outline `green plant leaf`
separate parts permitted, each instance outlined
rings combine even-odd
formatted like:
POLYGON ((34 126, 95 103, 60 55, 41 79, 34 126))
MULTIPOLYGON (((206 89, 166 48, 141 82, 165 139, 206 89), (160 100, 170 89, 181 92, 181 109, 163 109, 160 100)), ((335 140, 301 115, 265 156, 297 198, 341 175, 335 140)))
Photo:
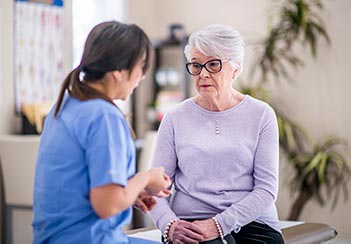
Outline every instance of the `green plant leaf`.
POLYGON ((339 171, 342 171, 344 167, 345 163, 345 161, 343 157, 339 154, 336 152, 331 152, 330 155, 331 160, 332 158, 332 162, 334 162, 337 166, 339 171))
POLYGON ((290 57, 289 51, 293 50, 294 45, 307 44, 310 48, 313 57, 317 57, 317 44, 319 39, 322 38, 327 41, 328 45, 330 43, 330 39, 320 16, 320 14, 323 9, 323 5, 321 1, 305 0, 285 0, 284 2, 278 11, 279 15, 278 21, 269 30, 268 37, 261 42, 262 48, 262 55, 258 55, 258 62, 255 61, 260 69, 260 74, 262 75, 261 82, 265 82, 270 79, 267 77, 273 77, 275 81, 279 81, 283 78, 290 82, 291 77, 284 65, 286 61, 295 69, 301 65, 302 61, 295 58, 290 57))
POLYGON ((324 153, 322 157, 321 162, 318 166, 318 178, 321 183, 324 182, 326 177, 325 176, 325 172, 328 159, 328 155, 324 153))
POLYGON ((318 152, 313 158, 310 162, 305 168, 304 170, 304 174, 307 174, 312 170, 317 167, 317 166, 321 161, 322 157, 323 159, 324 153, 322 152, 318 152))
POLYGON ((292 127, 287 123, 284 123, 284 130, 286 137, 287 145, 289 149, 295 148, 296 144, 295 143, 295 139, 294 139, 292 127))

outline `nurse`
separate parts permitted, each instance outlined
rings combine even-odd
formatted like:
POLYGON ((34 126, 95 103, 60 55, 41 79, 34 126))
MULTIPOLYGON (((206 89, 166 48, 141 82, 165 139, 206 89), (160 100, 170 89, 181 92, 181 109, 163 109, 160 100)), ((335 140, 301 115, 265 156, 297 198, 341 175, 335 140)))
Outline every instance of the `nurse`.
POLYGON ((132 204, 145 212, 151 210, 156 203, 154 196, 161 197, 169 196, 170 179, 161 167, 144 172, 136 173, 135 160, 136 155, 131 130, 123 114, 112 100, 118 99, 126 100, 144 78, 150 62, 150 42, 144 31, 135 25, 112 21, 102 23, 94 27, 87 38, 80 65, 69 73, 64 81, 57 102, 46 118, 40 144, 35 174, 34 197, 33 243, 67 244, 88 243, 149 243, 148 241, 127 238, 121 228, 130 222, 132 214, 132 204))

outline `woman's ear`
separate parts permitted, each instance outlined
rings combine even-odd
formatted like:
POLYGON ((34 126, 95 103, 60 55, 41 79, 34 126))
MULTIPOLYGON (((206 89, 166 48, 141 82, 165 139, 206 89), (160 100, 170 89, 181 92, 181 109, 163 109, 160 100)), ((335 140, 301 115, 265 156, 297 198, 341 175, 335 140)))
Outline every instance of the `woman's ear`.
POLYGON ((118 82, 128 81, 129 75, 128 71, 126 70, 122 70, 120 71, 112 71, 112 74, 115 80, 118 82))
POLYGON ((238 62, 236 69, 234 71, 234 75, 237 75, 239 73, 241 69, 241 66, 238 62))
POLYGON ((240 64, 237 64, 236 67, 233 72, 232 79, 236 79, 235 78, 237 75, 238 73, 239 75, 241 67, 240 64))
POLYGON ((111 74, 114 79, 118 82, 122 82, 123 80, 123 71, 112 71, 111 74))

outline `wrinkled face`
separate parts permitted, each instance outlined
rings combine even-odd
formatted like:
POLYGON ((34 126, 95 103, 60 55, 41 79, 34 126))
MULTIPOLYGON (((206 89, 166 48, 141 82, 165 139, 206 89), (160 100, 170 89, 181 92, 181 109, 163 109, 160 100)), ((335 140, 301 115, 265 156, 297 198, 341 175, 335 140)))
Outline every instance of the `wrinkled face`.
MULTIPOLYGON (((204 66, 201 71, 198 75, 194 75, 192 76, 195 83, 196 88, 201 97, 207 100, 218 98, 224 94, 228 93, 231 89, 232 85, 233 77, 235 70, 228 61, 224 60, 222 63, 222 68, 219 72, 215 73, 211 72, 211 65, 217 65, 210 63, 206 64, 207 70, 204 66)), ((190 62, 195 62, 203 65, 211 60, 218 59, 218 57, 208 56, 204 55, 196 49, 193 49, 190 62)))

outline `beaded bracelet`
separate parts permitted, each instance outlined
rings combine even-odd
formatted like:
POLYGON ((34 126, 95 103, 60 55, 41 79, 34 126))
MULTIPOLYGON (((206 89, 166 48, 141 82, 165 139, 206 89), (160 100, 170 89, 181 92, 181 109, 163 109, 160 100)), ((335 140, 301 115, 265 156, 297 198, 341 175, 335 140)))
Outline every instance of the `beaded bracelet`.
POLYGON ((166 226, 163 234, 163 239, 164 243, 168 244, 170 241, 169 234, 169 230, 172 224, 179 220, 180 219, 173 219, 169 221, 166 226))
POLYGON ((218 232, 223 244, 227 244, 227 242, 224 238, 223 232, 221 227, 219 223, 215 217, 212 217, 212 218, 215 223, 216 228, 218 232))

